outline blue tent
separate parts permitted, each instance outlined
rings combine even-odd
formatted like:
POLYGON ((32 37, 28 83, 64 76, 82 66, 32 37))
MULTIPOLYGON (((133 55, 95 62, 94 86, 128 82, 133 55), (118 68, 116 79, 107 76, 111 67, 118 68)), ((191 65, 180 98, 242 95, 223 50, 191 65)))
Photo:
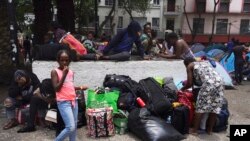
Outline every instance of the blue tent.
POLYGON ((225 54, 225 52, 223 50, 219 49, 213 49, 209 51, 208 50, 207 54, 209 57, 214 58, 219 58, 225 54))
POLYGON ((225 60, 227 58, 228 54, 223 57, 220 61, 220 63, 225 69, 228 73, 234 72, 234 53, 232 53, 228 59, 226 63, 225 60))
POLYGON ((195 58, 196 57, 198 57, 207 56, 207 54, 203 51, 198 51, 200 52, 194 53, 195 58))
POLYGON ((224 83, 225 86, 230 87, 234 87, 232 79, 228 73, 222 65, 218 62, 216 62, 216 66, 215 69, 220 75, 223 79, 224 83))

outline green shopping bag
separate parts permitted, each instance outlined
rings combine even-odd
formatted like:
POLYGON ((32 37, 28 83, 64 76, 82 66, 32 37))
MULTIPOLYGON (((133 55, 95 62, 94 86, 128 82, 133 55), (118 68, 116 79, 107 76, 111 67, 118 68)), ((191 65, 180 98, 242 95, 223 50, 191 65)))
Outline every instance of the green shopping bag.
POLYGON ((164 81, 162 77, 157 76, 153 78, 159 83, 161 87, 163 87, 164 81))
POLYGON ((88 89, 87 92, 87 108, 98 108, 107 107, 111 107, 113 108, 113 112, 116 113, 118 112, 117 103, 117 101, 119 97, 119 91, 115 90, 108 92, 103 93, 105 94, 96 94, 94 90, 90 89, 88 89))

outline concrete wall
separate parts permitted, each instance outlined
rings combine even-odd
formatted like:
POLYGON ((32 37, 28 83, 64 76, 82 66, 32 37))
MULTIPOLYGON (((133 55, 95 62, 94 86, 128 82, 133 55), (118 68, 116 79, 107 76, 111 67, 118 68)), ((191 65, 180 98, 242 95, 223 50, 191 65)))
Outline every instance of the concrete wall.
MULTIPOLYGON (((116 62, 108 62, 100 61, 96 62, 92 61, 86 62, 71 62, 70 67, 75 73, 75 85, 77 86, 85 84, 92 88, 96 86, 102 86, 103 81, 106 74, 118 74, 129 75, 133 79, 137 81, 149 77, 162 76, 160 77, 173 76, 175 83, 177 83, 183 80, 186 80, 186 70, 184 64, 183 66, 183 61, 179 60, 173 61, 165 60, 163 61, 138 61, 116 62)), ((37 75, 40 80, 42 80, 46 78, 50 78, 50 73, 52 69, 58 66, 57 62, 53 61, 33 61, 33 72, 37 75)))

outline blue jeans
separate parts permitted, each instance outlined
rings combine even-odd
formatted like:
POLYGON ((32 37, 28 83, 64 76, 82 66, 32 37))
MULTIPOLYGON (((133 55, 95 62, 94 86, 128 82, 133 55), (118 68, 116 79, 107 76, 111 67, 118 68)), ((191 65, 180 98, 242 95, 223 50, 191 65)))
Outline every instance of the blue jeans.
POLYGON ((6 113, 7 119, 15 119, 16 117, 16 108, 20 108, 22 104, 21 100, 18 100, 14 98, 8 97, 4 100, 8 100, 7 99, 12 103, 10 107, 6 107, 6 113))
POLYGON ((75 107, 73 107, 71 101, 63 101, 57 102, 58 108, 59 110, 65 125, 64 131, 63 129, 60 134, 56 137, 55 141, 62 141, 67 137, 69 136, 69 141, 75 141, 76 139, 77 126, 78 108, 78 104, 76 99, 75 102, 75 107))

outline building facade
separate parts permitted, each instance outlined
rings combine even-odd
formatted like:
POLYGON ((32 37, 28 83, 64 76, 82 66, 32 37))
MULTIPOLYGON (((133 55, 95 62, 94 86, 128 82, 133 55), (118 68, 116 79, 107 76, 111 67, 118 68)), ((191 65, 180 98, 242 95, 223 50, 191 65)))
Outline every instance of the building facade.
MULTIPOLYGON (((163 37, 164 35, 164 31, 168 29, 180 32, 183 20, 182 16, 183 10, 182 9, 183 0, 151 0, 150 3, 150 8, 145 14, 145 15, 137 13, 133 11, 132 13, 134 20, 138 21, 142 27, 145 23, 150 22, 151 24, 153 29, 157 31, 158 37, 163 37)), ((104 21, 110 10, 114 0, 100 0, 98 7, 99 24, 103 21, 104 21)), ((122 9, 118 7, 118 9, 116 13, 118 17, 117 26, 117 30, 127 27, 131 20, 129 14, 122 9)), ((111 26, 107 25, 103 28, 106 32, 110 31, 110 27, 111 26)))
MULTIPOLYGON (((205 44, 209 42, 209 37, 212 32, 213 19, 214 7, 215 9, 214 35, 211 42, 218 43, 226 43, 233 38, 237 39, 242 43, 250 42, 250 0, 219 0, 217 5, 215 8, 215 4, 213 0, 187 0, 186 7, 186 11, 189 21, 191 29, 195 31, 196 35, 194 41, 195 42, 199 42, 205 44)), ((185 19, 182 25, 182 32, 183 38, 189 42, 192 42, 192 37, 190 29, 189 29, 187 20, 185 19)))

